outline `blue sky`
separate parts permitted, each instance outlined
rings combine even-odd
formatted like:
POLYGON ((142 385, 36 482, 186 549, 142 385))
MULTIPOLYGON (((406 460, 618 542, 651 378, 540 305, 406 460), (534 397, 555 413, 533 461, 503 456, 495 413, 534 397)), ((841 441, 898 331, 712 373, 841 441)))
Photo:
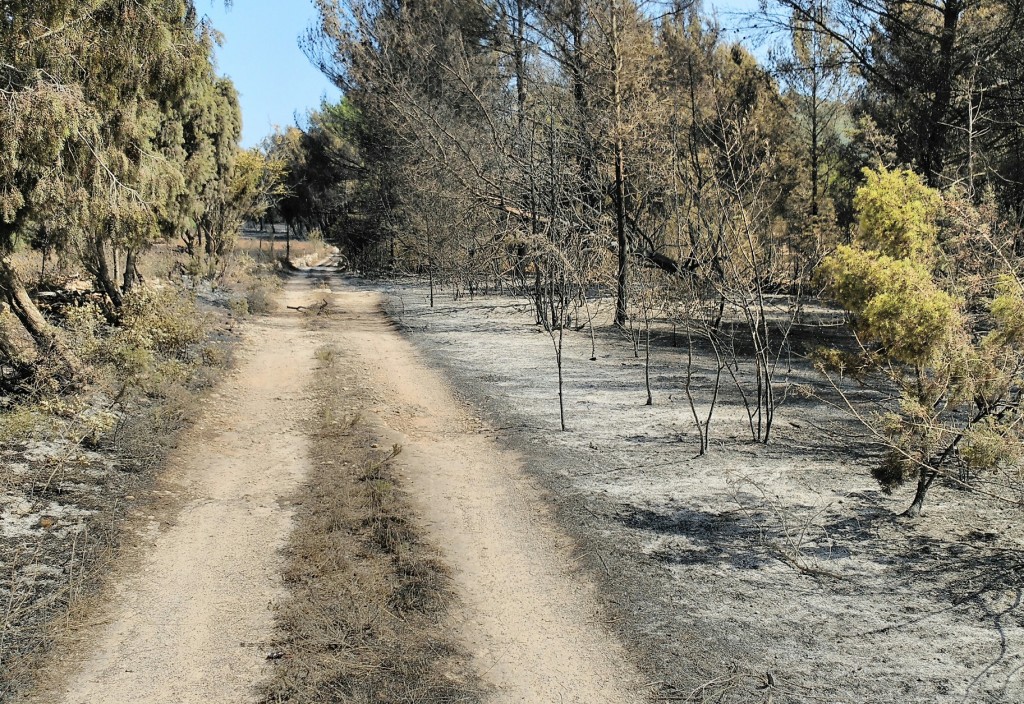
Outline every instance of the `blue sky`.
POLYGON ((205 0, 196 6, 208 15, 214 26, 224 35, 225 43, 218 51, 218 70, 231 77, 240 93, 244 124, 243 145, 247 147, 255 145, 271 132, 274 125, 286 126, 294 123, 296 114, 303 115, 311 108, 318 107, 324 95, 334 101, 341 93, 309 61, 298 46, 298 40, 318 17, 311 0, 235 0, 233 9, 225 10, 223 0, 205 0))
MULTIPOLYGON (((226 39, 218 53, 218 70, 232 78, 240 93, 244 123, 243 146, 255 146, 278 125, 283 127, 295 123, 295 118, 318 106, 324 96, 335 101, 341 94, 309 61, 298 46, 299 39, 318 17, 311 0, 236 0, 232 9, 226 11, 223 0, 207 0, 198 4, 226 39)), ((756 9, 757 0, 705 0, 705 9, 719 8, 722 24, 731 28, 737 21, 734 11, 756 9)))

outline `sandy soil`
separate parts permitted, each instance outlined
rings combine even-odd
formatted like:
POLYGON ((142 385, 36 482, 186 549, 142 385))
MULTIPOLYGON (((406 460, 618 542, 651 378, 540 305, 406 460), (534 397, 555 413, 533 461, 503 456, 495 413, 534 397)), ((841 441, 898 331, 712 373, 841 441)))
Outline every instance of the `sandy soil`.
MULTIPOLYGON (((491 690, 493 702, 631 703, 640 700, 640 677, 627 663, 626 653, 605 628, 592 584, 571 563, 571 539, 560 531, 517 454, 507 452, 481 434, 480 424, 434 371, 427 369, 382 314, 380 294, 345 289, 335 295, 342 332, 309 329, 298 314, 288 311, 255 323, 249 333, 244 362, 212 403, 187 448, 176 457, 168 482, 169 500, 182 503, 168 526, 150 525, 151 541, 138 568, 121 581, 107 614, 86 638, 92 644, 76 673, 67 673, 64 695, 38 698, 74 704, 184 702, 233 703, 253 700, 253 688, 267 672, 268 643, 274 639, 272 606, 281 596, 279 550, 288 534, 292 515, 285 500, 304 478, 307 446, 302 424, 311 411, 308 390, 314 352, 324 342, 359 350, 358 362, 379 401, 372 420, 405 449, 401 456, 409 492, 421 512, 427 533, 452 567, 462 602, 452 624, 475 656, 477 670, 491 690)), ((326 295, 297 278, 285 290, 289 306, 326 295)))
MULTIPOLYGON (((723 385, 710 454, 696 458, 696 434, 683 391, 684 348, 665 335, 655 340, 653 367, 655 406, 645 406, 643 362, 616 330, 598 328, 596 361, 592 361, 588 331, 566 335, 565 368, 569 433, 559 433, 556 374, 551 340, 535 324, 527 301, 501 296, 457 300, 440 293, 432 310, 424 286, 397 284, 389 287, 389 309, 423 359, 444 374, 481 413, 493 443, 524 458, 531 475, 550 491, 563 525, 580 540, 609 608, 623 616, 615 625, 631 653, 643 658, 668 699, 701 702, 1024 703, 1024 526, 1019 507, 997 504, 951 487, 933 488, 924 516, 915 522, 899 519, 913 489, 885 497, 868 473, 876 457, 854 421, 824 401, 792 395, 778 412, 775 441, 769 447, 751 442, 738 393, 723 385)), ((795 357, 781 380, 791 389, 798 384, 828 392, 808 362, 795 357)), ((710 389, 711 358, 697 349, 697 403, 705 410, 710 389)))

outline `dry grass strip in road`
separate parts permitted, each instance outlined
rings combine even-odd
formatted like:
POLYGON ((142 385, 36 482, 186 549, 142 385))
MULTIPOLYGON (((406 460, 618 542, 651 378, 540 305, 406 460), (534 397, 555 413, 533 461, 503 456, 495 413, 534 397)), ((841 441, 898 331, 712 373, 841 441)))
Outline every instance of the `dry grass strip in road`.
POLYGON ((316 416, 310 422, 312 472, 296 498, 296 524, 287 548, 284 581, 290 593, 276 614, 283 637, 278 647, 279 666, 265 690, 264 702, 413 702, 429 704, 479 701, 479 694, 468 655, 451 635, 445 623, 455 595, 447 567, 440 561, 437 551, 417 535, 411 511, 396 483, 392 462, 402 447, 378 447, 377 438, 353 407, 353 390, 336 361, 341 352, 328 346, 317 351, 320 368, 315 385, 316 416))

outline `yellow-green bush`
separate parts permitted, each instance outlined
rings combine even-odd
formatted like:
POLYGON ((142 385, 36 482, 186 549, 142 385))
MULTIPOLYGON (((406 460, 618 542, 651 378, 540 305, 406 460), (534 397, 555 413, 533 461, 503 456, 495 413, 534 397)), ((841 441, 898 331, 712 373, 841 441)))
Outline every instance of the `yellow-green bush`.
POLYGON ((260 277, 249 283, 245 288, 245 297, 248 312, 258 314, 273 312, 276 307, 276 295, 280 286, 276 278, 266 277, 260 277))
POLYGON ((978 424, 968 430, 965 434, 961 455, 970 469, 976 472, 994 469, 1002 464, 1012 464, 1020 461, 1022 452, 1020 443, 1008 441, 1006 430, 992 419, 988 418, 983 422, 978 424))
POLYGON ((240 317, 249 314, 259 314, 272 312, 276 307, 277 294, 282 286, 276 274, 277 261, 262 265, 246 253, 235 258, 225 277, 227 287, 239 296, 230 300, 229 305, 233 313, 240 317))
POLYGON ((936 285, 925 264, 907 259, 900 259, 855 247, 843 246, 823 263, 822 272, 831 296, 854 315, 854 325, 864 341, 879 343, 883 354, 894 360, 909 364, 927 363, 948 341, 958 316, 953 298, 936 285))
POLYGON ((110 367, 121 377, 139 376, 152 369, 161 358, 184 359, 191 347, 201 341, 205 334, 205 322, 192 297, 176 289, 157 290, 141 287, 126 296, 115 325, 110 325, 102 310, 94 303, 72 308, 66 312, 64 324, 76 353, 89 364, 110 367))
MULTIPOLYGON (((884 490, 891 490, 915 476, 918 480, 918 492, 910 512, 919 511, 929 487, 946 463, 957 457, 957 446, 967 437, 963 450, 966 463, 990 465, 998 444, 997 436, 972 430, 970 418, 981 418, 992 409, 985 407, 987 398, 999 399, 1006 385, 995 381, 1001 378, 997 345, 979 346, 962 292, 937 274, 944 256, 939 245, 939 220, 943 210, 943 196, 910 171, 865 170, 866 182, 858 191, 855 200, 858 222, 852 245, 840 247, 824 261, 819 273, 829 295, 851 313, 851 321, 862 345, 859 364, 850 364, 838 350, 818 356, 824 369, 845 365, 864 371, 863 378, 878 374, 889 395, 895 390, 897 403, 867 421, 890 448, 883 461, 872 470, 884 490)), ((1008 338, 1024 332, 1024 303, 1006 282, 990 309, 1008 338)))
POLYGON ((991 340, 997 344, 1010 345, 1019 345, 1024 342, 1024 292, 1019 281, 1007 275, 1002 275, 995 286, 995 294, 990 306, 990 311, 996 326, 991 335, 991 340))
POLYGON ((857 192, 853 203, 858 214, 857 241, 863 248, 876 251, 897 259, 927 259, 931 257, 938 231, 936 223, 942 211, 942 194, 924 183, 920 176, 909 170, 893 171, 882 168, 878 170, 864 169, 866 182, 857 192))
POLYGON ((249 315, 248 300, 244 297, 232 297, 228 303, 229 309, 234 316, 241 318, 249 315))

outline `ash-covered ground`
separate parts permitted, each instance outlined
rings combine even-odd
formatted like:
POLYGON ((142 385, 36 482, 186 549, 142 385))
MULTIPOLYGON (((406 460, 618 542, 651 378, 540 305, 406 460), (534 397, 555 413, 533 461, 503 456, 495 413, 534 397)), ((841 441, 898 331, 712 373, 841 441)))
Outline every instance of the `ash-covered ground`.
MULTIPOLYGON (((591 361, 590 331, 566 332, 564 371, 569 432, 559 432, 555 349, 525 299, 495 295, 455 301, 439 294, 432 310, 423 285, 387 284, 389 312, 428 361, 445 371, 463 398, 489 420, 488 431, 519 452, 558 505, 565 527, 579 539, 580 555, 604 584, 609 625, 629 644, 665 700, 732 702, 1024 702, 1024 533, 1020 509, 949 487, 933 488, 923 517, 911 522, 898 516, 911 500, 912 488, 886 496, 869 474, 877 455, 861 427, 842 409, 826 381, 798 354, 785 360, 778 375, 787 399, 778 411, 770 445, 752 442, 741 398, 725 377, 712 426, 710 453, 697 458, 698 438, 685 392, 686 339, 662 330, 652 349, 653 406, 646 406, 643 350, 638 358, 630 341, 610 326, 597 326, 596 361, 591 361)), ((692 383, 698 409, 707 412, 715 366, 709 351, 696 348, 692 383)), ((797 340, 797 347, 809 348, 815 340, 797 340)), ((354 278, 352 285, 380 287, 354 278)))

